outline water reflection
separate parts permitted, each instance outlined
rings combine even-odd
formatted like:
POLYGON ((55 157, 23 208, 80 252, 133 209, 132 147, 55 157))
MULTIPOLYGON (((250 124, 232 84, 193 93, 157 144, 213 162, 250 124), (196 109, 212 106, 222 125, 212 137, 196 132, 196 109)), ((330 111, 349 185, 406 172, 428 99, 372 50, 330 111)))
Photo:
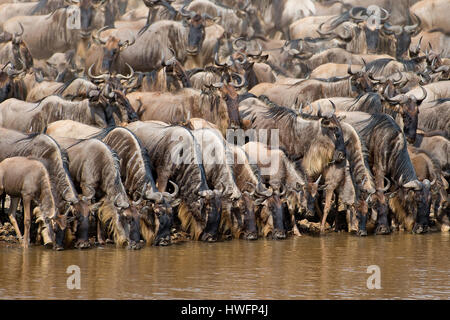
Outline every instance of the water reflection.
POLYGON ((212 244, 189 242, 161 248, 156 247, 135 251, 124 250, 109 247, 83 251, 73 250, 57 252, 39 247, 33 247, 27 250, 0 244, 0 298, 79 299, 350 299, 430 298, 435 299, 450 298, 450 252, 449 248, 450 234, 437 233, 424 235, 398 234, 360 238, 345 234, 332 234, 321 237, 304 237, 282 241, 262 240, 251 242, 237 240, 212 244), (69 265, 78 265, 81 270, 81 290, 69 290, 66 286, 67 277, 66 270, 69 265), (378 265, 381 270, 381 290, 368 290, 365 282, 369 276, 366 272, 368 265, 378 265))

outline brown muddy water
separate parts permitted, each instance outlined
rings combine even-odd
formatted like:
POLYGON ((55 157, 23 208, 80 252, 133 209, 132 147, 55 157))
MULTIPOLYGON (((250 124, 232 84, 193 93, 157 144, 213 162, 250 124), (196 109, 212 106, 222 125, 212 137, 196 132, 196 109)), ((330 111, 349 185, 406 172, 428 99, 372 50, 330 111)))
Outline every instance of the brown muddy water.
POLYGON ((262 240, 251 242, 240 240, 215 243, 186 242, 166 247, 148 247, 138 251, 131 251, 110 246, 83 251, 73 250, 57 252, 37 246, 24 250, 16 245, 0 244, 0 299, 254 299, 450 299, 450 233, 436 233, 421 235, 399 233, 386 236, 372 236, 361 238, 347 234, 332 233, 321 237, 303 236, 282 241, 262 240), (68 290, 66 282, 69 276, 66 272, 70 265, 79 265, 81 273, 81 289, 68 290), (367 279, 372 275, 366 271, 372 264, 380 267, 381 289, 367 289, 367 279))

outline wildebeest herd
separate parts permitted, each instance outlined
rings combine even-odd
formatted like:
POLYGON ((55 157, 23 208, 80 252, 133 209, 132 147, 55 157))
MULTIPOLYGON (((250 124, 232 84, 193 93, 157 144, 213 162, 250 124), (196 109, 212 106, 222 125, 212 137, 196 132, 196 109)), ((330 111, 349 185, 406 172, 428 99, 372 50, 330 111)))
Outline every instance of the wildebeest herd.
POLYGON ((0 193, 2 197, 1 227, 8 226, 25 247, 31 242, 59 249, 72 247, 85 248, 110 241, 136 250, 145 245, 168 245, 183 238, 210 242, 228 239, 285 238, 313 230, 304 227, 314 225, 318 233, 343 230, 361 236, 392 233, 401 230, 417 233, 450 230, 448 194, 450 171, 450 25, 448 0, 341 0, 337 1, 285 0, 44 0, 35 2, 0 0, 0 193))

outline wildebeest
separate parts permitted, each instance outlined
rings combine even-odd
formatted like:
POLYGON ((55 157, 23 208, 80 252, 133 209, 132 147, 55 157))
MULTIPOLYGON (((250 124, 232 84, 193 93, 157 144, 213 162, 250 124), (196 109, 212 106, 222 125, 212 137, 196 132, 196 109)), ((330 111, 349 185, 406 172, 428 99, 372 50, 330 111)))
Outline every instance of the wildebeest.
POLYGON ((446 137, 441 134, 437 133, 428 133, 418 130, 417 137, 414 146, 418 148, 422 149, 432 154, 434 158, 438 161, 445 177, 450 178, 450 141, 446 137))
POLYGON ((49 173, 51 181, 53 194, 58 214, 59 214, 54 246, 58 250, 63 249, 64 243, 65 221, 67 205, 70 205, 75 212, 75 216, 79 219, 83 216, 87 216, 88 212, 87 204, 84 200, 79 198, 69 172, 67 163, 68 159, 66 152, 62 149, 54 139, 47 135, 43 134, 33 134, 29 135, 16 131, 3 128, 0 128, 0 133, 2 137, 0 144, 0 160, 15 156, 22 156, 26 157, 31 156, 43 161, 49 173))
MULTIPOLYGON (((199 15, 194 13, 188 13, 186 23, 166 20, 156 22, 143 31, 141 35, 135 35, 136 30, 128 29, 120 29, 124 32, 130 31, 136 39, 135 43, 121 51, 115 63, 119 63, 118 70, 123 69, 120 65, 127 63, 137 70, 144 71, 151 71, 158 68, 161 64, 163 58, 171 56, 171 50, 175 50, 175 55, 177 60, 184 64, 190 55, 191 59, 203 60, 198 62, 201 65, 212 61, 215 47, 219 38, 221 38, 224 32, 223 28, 214 24, 212 17, 199 15), (207 37, 207 32, 212 33, 207 37)), ((115 31, 109 33, 115 36, 118 42, 121 38, 116 29, 115 31)))
POLYGON ((83 32, 89 32, 91 25, 94 21, 91 17, 84 17, 80 12, 80 8, 76 5, 72 5, 55 10, 50 15, 30 16, 18 16, 7 20, 3 26, 4 30, 12 34, 20 31, 20 27, 19 23, 23 25, 24 32, 22 37, 29 49, 34 59, 45 59, 50 57, 56 52, 65 52, 70 49, 77 49, 77 44, 80 39, 83 32))
POLYGON ((446 32, 450 32, 450 24, 445 13, 449 13, 450 7, 448 1, 444 0, 424 0, 418 2, 410 7, 410 12, 418 16, 422 21, 422 27, 424 30, 428 30, 436 28, 443 28, 446 32))
MULTIPOLYGON (((224 139, 223 143, 226 145, 227 160, 231 166, 233 171, 236 184, 241 193, 241 197, 232 209, 231 221, 228 219, 223 219, 221 225, 222 232, 225 233, 230 229, 233 236, 237 238, 243 237, 248 240, 254 240, 258 238, 255 218, 255 214, 259 216, 260 211, 264 211, 263 215, 273 215, 279 213, 279 206, 273 204, 281 204, 274 199, 268 199, 274 196, 272 188, 267 189, 262 180, 259 169, 256 164, 250 162, 248 155, 243 148, 224 139)), ((222 135, 215 125, 199 118, 191 118, 188 123, 188 127, 193 130, 203 129, 207 128, 213 131, 221 139, 223 139, 222 135)), ((282 232, 275 233, 274 223, 275 219, 268 219, 264 222, 259 219, 260 232, 264 237, 269 236, 276 236, 284 237, 282 232)))
MULTIPOLYGON (((69 172, 78 186, 85 200, 97 204, 98 210, 98 221, 107 226, 109 232, 113 235, 116 245, 121 246, 126 244, 131 248, 139 248, 140 236, 139 217, 134 205, 130 205, 125 189, 121 181, 120 172, 120 163, 116 153, 111 150, 108 146, 99 140, 95 139, 82 140, 69 138, 53 137, 57 142, 67 150, 69 161, 69 172)), ((100 223, 98 223, 98 240, 101 244, 104 240, 101 230, 100 223)))
POLYGON ((3 33, 3 37, 0 36, 0 44, 0 64, 6 64, 10 62, 14 65, 16 69, 23 69, 27 70, 33 66, 33 58, 27 46, 23 40, 22 37, 24 29, 20 23, 21 31, 13 34, 10 34, 6 32, 3 33), (2 42, 6 42, 7 43, 1 44, 2 42))
POLYGON ((283 106, 299 106, 301 103, 306 104, 321 98, 334 97, 338 96, 343 97, 356 97, 361 92, 372 91, 372 80, 368 77, 367 73, 361 72, 353 72, 350 65, 348 69, 349 76, 336 78, 324 79, 313 79, 301 80, 294 84, 270 84, 262 83, 255 86, 250 92, 256 96, 263 95, 267 96, 272 101, 283 106))
POLYGON ((178 216, 182 224, 183 229, 189 231, 192 237, 197 240, 210 241, 216 241, 221 214, 221 193, 217 190, 211 190, 207 183, 205 171, 202 162, 202 157, 198 144, 189 129, 178 126, 172 126, 158 122, 147 121, 147 122, 135 121, 126 126, 140 139, 147 150, 154 166, 156 173, 157 188, 162 192, 166 191, 169 179, 173 181, 180 187, 179 194, 181 202, 178 212, 178 216))
POLYGON ((49 96, 54 95, 58 95, 67 100, 81 100, 89 98, 91 94, 100 91, 100 87, 88 80, 81 78, 76 78, 68 82, 64 83, 49 81, 43 81, 37 84, 28 92, 26 97, 26 101, 33 102, 38 102, 49 96))
POLYGON ((59 120, 69 119, 104 128, 114 123, 111 110, 107 105, 106 109, 98 95, 82 101, 68 101, 56 96, 49 96, 37 103, 31 103, 22 101, 15 99, 9 99, 0 104, 0 123, 3 127, 24 132, 43 132, 49 123, 59 120))
POLYGON ((427 132, 437 130, 441 130, 447 134, 447 136, 450 136, 450 98, 443 98, 431 101, 425 106, 421 107, 418 118, 418 128, 419 128, 427 132))
POLYGON ((152 167, 150 159, 146 150, 142 145, 139 139, 128 129, 121 127, 115 127, 104 130, 69 120, 62 120, 50 124, 47 130, 48 135, 80 139, 95 138, 100 139, 112 149, 116 152, 120 160, 120 170, 123 184, 130 198, 136 202, 137 207, 141 209, 141 234, 148 244, 162 245, 166 245, 170 243, 170 228, 172 224, 172 214, 171 207, 176 205, 176 193, 172 194, 159 192, 152 174, 152 167))
POLYGON ((225 85, 219 84, 218 88, 212 87, 204 91, 201 91, 190 88, 184 88, 174 93, 158 92, 135 92, 127 95, 131 105, 141 120, 158 120, 169 123, 184 123, 189 117, 199 117, 217 125, 224 135, 228 127, 240 128, 240 118, 237 110, 238 96, 233 87, 229 85, 225 85), (164 109, 164 113, 160 111, 164 109))
POLYGON ((219 24, 231 35, 235 37, 239 37, 243 36, 248 37, 252 37, 254 33, 253 27, 248 22, 247 12, 243 10, 235 9, 228 7, 218 3, 214 3, 206 0, 193 0, 186 8, 187 10, 196 12, 198 14, 207 14, 212 17, 220 17, 219 24))
POLYGON ((426 179, 430 181, 431 200, 429 198, 434 216, 441 224, 441 230, 446 231, 450 230, 450 222, 444 211, 445 207, 448 206, 448 196, 446 190, 448 188, 448 184, 443 177, 440 165, 436 159, 431 154, 424 150, 416 148, 412 146, 408 146, 408 151, 418 177, 422 182, 426 179))
POLYGON ((428 217, 429 213, 424 205, 425 199, 419 197, 423 186, 418 179, 408 154, 406 139, 400 128, 390 116, 385 114, 375 114, 371 115, 359 112, 338 112, 338 115, 345 116, 344 122, 351 124, 358 132, 367 147, 369 152, 368 161, 374 175, 375 184, 377 191, 372 197, 377 213, 377 234, 385 234, 390 232, 387 216, 387 201, 384 193, 389 187, 390 183, 385 188, 384 184, 385 176, 393 181, 397 189, 401 189, 401 202, 406 204, 409 200, 413 205, 409 205, 411 210, 412 215, 417 217, 413 230, 418 233, 425 232, 428 226, 428 217))
POLYGON ((12 96, 14 92, 14 86, 13 79, 7 71, 6 70, 5 72, 3 67, 0 71, 0 103, 9 98, 10 98, 14 97, 12 96))
MULTIPOLYGON (((282 202, 287 203, 290 216, 290 220, 294 234, 298 236, 300 235, 295 219, 295 214, 296 203, 300 211, 304 211, 307 207, 306 184, 307 180, 305 176, 296 170, 295 166, 280 149, 268 149, 265 144, 257 142, 249 142, 243 146, 252 164, 257 164, 260 169, 261 176, 265 184, 269 184, 275 191, 275 196, 280 197, 282 202)), ((273 222, 275 227, 275 232, 284 230, 282 224, 283 219, 281 210, 272 215, 273 222)))
MULTIPOLYGON (((326 165, 332 161, 341 161, 345 159, 345 149, 341 130, 338 121, 335 117, 325 117, 318 120, 305 120, 300 117, 292 110, 288 108, 277 106, 269 107, 260 100, 255 98, 249 98, 242 101, 239 106, 241 118, 250 121, 248 128, 257 129, 255 130, 265 129, 269 131, 278 130, 278 132, 274 131, 274 135, 279 135, 279 147, 286 152, 289 158, 295 161, 299 159, 303 159, 305 173, 309 176, 313 176, 321 172, 326 165)), ((268 144, 277 143, 277 140, 272 141, 270 137, 267 141, 260 141, 268 144)))
MULTIPOLYGON (((231 229, 232 218, 233 211, 246 209, 243 203, 237 202, 242 195, 236 184, 236 179, 232 167, 231 153, 220 133, 212 129, 206 128, 200 128, 192 131, 193 136, 198 143, 202 153, 202 160, 208 185, 217 190, 220 190, 222 194, 222 207, 221 226, 227 225, 224 229, 231 229)), ((233 235, 230 234, 224 234, 225 237, 233 235)))
POLYGON ((47 238, 53 240, 54 235, 50 220, 56 218, 56 210, 51 188, 50 178, 46 168, 40 161, 23 157, 11 157, 0 162, 0 195, 4 193, 8 194, 11 198, 10 206, 8 215, 18 237, 24 248, 28 247, 30 240, 30 230, 32 214, 31 209, 32 201, 36 202, 40 208, 42 215, 41 219, 47 227, 47 238), (22 199, 24 210, 24 234, 23 238, 16 219, 16 211, 18 203, 20 199, 22 199))

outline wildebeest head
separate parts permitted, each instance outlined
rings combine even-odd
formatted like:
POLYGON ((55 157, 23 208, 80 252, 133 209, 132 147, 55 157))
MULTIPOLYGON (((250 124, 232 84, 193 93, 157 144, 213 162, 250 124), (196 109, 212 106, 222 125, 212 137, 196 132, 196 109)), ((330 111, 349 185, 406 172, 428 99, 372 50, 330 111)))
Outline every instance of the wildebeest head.
POLYGON ((9 98, 10 98, 13 90, 13 81, 7 72, 2 70, 0 70, 0 103, 9 98))
POLYGON ((76 233, 77 241, 75 245, 76 248, 84 249, 90 247, 88 231, 89 231, 89 217, 90 213, 89 200, 83 196, 79 196, 80 201, 72 206, 72 213, 77 221, 76 228, 76 233))
POLYGON ((431 202, 431 183, 426 179, 422 182, 415 180, 409 182, 402 185, 401 178, 400 180, 400 185, 397 190, 391 193, 390 197, 396 196, 404 211, 409 217, 411 219, 406 219, 406 228, 411 230, 414 233, 424 233, 428 231, 429 217, 431 202))
POLYGON ((199 199, 193 203, 192 207, 198 212, 200 212, 201 217, 206 217, 205 226, 200 237, 201 241, 213 242, 217 240, 217 233, 221 217, 221 212, 222 202, 221 198, 222 196, 219 191, 215 190, 204 190, 199 192, 199 199))
POLYGON ((348 67, 347 71, 350 76, 351 74, 351 80, 352 90, 359 93, 362 92, 369 92, 373 91, 373 84, 370 78, 370 74, 362 69, 361 71, 353 72, 350 64, 348 67))
POLYGON ((101 46, 103 51, 102 55, 102 59, 101 68, 103 71, 112 72, 113 65, 117 60, 121 51, 134 44, 135 40, 134 35, 131 41, 127 40, 123 41, 111 35, 107 40, 101 38, 101 32, 106 30, 111 27, 106 26, 95 32, 92 36, 94 42, 101 46))
POLYGON ((261 226, 262 232, 265 237, 271 237, 278 240, 286 238, 286 231, 284 226, 283 215, 283 210, 281 198, 285 194, 286 190, 285 189, 280 192, 280 190, 276 190, 271 196, 264 200, 262 199, 255 201, 256 203, 262 205, 257 214, 261 226))
POLYGON ((200 15, 190 11, 186 11, 185 7, 184 5, 179 13, 184 17, 183 21, 183 25, 189 29, 187 43, 187 54, 195 56, 201 51, 204 39, 205 39, 205 27, 209 26, 215 22, 219 21, 221 17, 214 18, 206 14, 200 15))
POLYGON ((143 247, 140 241, 140 227, 141 213, 138 212, 135 205, 132 205, 127 208, 121 211, 119 220, 123 227, 129 241, 127 248, 132 249, 139 249, 143 247))
POLYGON ((80 0, 79 3, 73 0, 65 0, 79 6, 80 12, 80 34, 83 39, 89 38, 94 27, 94 23, 95 17, 97 10, 104 6, 108 2, 105 0, 101 0, 97 1, 91 0, 80 0))
POLYGON ((240 229, 242 238, 248 240, 256 240, 258 236, 255 218, 255 208, 253 194, 245 190, 242 194, 241 198, 237 201, 237 205, 233 209, 233 217, 237 220, 238 228, 240 229))
POLYGON ((49 58, 46 62, 48 69, 48 74, 54 78, 56 82, 61 82, 65 83, 77 77, 80 73, 84 72, 84 69, 79 69, 75 64, 74 60, 75 50, 70 50, 65 53, 56 53, 49 58))
POLYGON ((424 99, 427 97, 427 92, 422 86, 421 88, 423 92, 423 97, 418 98, 412 95, 401 94, 396 96, 392 98, 386 97, 386 98, 391 104, 399 106, 396 109, 402 116, 404 126, 403 130, 406 137, 409 143, 414 143, 416 138, 416 134, 418 122, 419 111, 419 107, 424 99))
POLYGON ((241 87, 245 84, 245 80, 243 76, 235 73, 228 77, 230 78, 234 76, 239 78, 239 83, 226 78, 221 82, 212 84, 210 88, 218 89, 221 96, 224 100, 227 106, 228 115, 230 120, 229 126, 234 129, 240 128, 240 119, 238 107, 239 105, 239 98, 238 94, 235 90, 241 87))
POLYGON ((92 74, 93 65, 92 64, 88 70, 88 76, 95 82, 99 83, 100 91, 92 90, 89 96, 92 101, 101 105, 105 110, 107 116, 108 124, 113 124, 114 120, 110 118, 115 107, 119 110, 120 116, 120 120, 125 122, 138 120, 138 116, 132 108, 129 101, 124 94, 125 88, 122 83, 130 80, 134 75, 134 71, 131 66, 127 64, 130 70, 130 74, 126 76, 125 75, 104 73, 100 75, 96 76, 92 74))
MULTIPOLYGON (((401 26, 393 26, 388 23, 384 24, 382 29, 384 33, 389 34, 394 34, 396 41, 396 57, 397 59, 401 58, 405 58, 405 55, 407 55, 411 42, 411 37, 415 36, 420 32, 421 28, 420 29, 421 22, 420 18, 414 14, 416 21, 417 22, 411 25, 401 26)), ((413 54, 418 54, 418 52, 413 52, 413 54)))
POLYGON ((306 186, 306 191, 304 196, 305 200, 303 205, 306 211, 306 216, 313 217, 315 216, 315 204, 316 198, 318 194, 319 189, 319 185, 322 175, 320 175, 316 181, 309 181, 306 186))

